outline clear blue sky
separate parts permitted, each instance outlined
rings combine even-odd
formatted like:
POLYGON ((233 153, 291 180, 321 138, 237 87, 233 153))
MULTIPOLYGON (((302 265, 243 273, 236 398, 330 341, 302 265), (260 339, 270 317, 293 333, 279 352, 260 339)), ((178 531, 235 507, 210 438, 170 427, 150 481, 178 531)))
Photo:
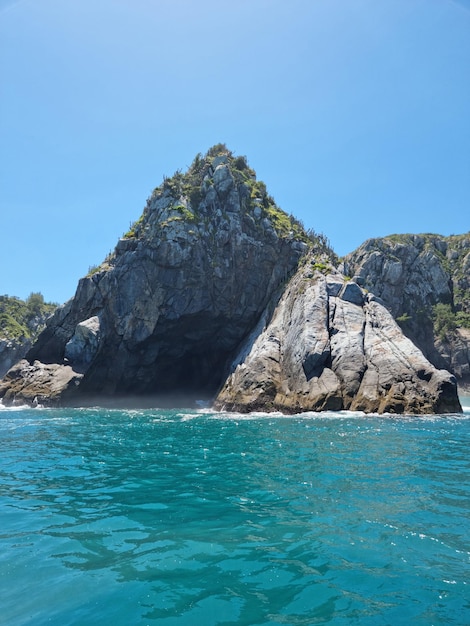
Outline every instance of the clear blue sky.
POLYGON ((47 300, 62 302, 73 296, 78 280, 92 265, 100 263, 132 221, 138 218, 152 189, 175 170, 188 167, 195 155, 222 141, 236 154, 245 154, 280 206, 302 220, 306 226, 326 234, 337 253, 344 256, 370 237, 406 232, 465 233, 470 227, 470 0, 197 0, 0 0, 0 293, 25 297, 32 291, 41 291, 47 300))

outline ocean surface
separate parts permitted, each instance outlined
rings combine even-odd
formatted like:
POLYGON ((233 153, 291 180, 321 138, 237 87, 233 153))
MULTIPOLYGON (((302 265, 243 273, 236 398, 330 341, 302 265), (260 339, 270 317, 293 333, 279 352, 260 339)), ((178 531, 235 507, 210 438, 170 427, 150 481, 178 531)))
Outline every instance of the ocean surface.
POLYGON ((291 625, 469 625, 470 616, 470 398, 463 398, 465 414, 429 417, 392 417, 333 412, 295 416, 225 414, 193 410, 0 409, 0 623, 7 625, 155 625, 168 626, 291 625))

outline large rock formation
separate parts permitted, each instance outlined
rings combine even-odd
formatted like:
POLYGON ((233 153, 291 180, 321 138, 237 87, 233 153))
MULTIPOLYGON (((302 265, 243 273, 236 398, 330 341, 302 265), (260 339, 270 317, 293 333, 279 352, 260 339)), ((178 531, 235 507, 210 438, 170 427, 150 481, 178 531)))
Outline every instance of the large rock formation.
POLYGON ((255 334, 243 348, 233 365, 233 371, 217 397, 216 407, 236 411, 275 410, 290 412, 348 409, 382 413, 443 413, 461 410, 457 397, 455 379, 449 372, 435 369, 413 343, 405 337, 391 315, 378 298, 365 292, 355 282, 346 280, 343 275, 320 264, 314 258, 307 260, 289 284, 278 305, 271 320, 260 334, 255 334))
POLYGON ((345 258, 342 268, 345 274, 358 277, 358 281, 375 294, 381 297, 406 334, 424 353, 436 367, 448 369, 455 374, 462 389, 470 389, 470 233, 463 235, 444 237, 437 235, 395 235, 379 239, 368 240, 355 251, 345 258))
POLYGON ((301 225, 278 208, 243 157, 235 157, 222 145, 217 145, 204 156, 198 155, 186 175, 178 172, 153 191, 141 216, 104 262, 80 281, 74 298, 57 310, 24 359, 10 369, 0 384, 0 397, 6 403, 86 405, 92 403, 183 404, 194 399, 213 398, 219 389, 218 406, 243 409, 320 410, 326 408, 419 413, 459 411, 460 407, 452 375, 437 371, 403 335, 383 306, 333 269, 325 276, 329 259, 335 258, 324 237, 305 233, 301 225), (239 366, 227 380, 237 354, 239 366))
POLYGON ((295 270, 299 259, 311 244, 302 228, 277 207, 243 157, 235 158, 222 144, 210 150, 205 157, 198 155, 187 173, 176 173, 153 192, 141 217, 118 243, 114 253, 79 282, 75 297, 57 311, 24 360, 8 373, 0 386, 4 402, 64 402, 81 404, 120 398, 152 396, 173 396, 173 402, 187 402, 188 396, 211 397, 223 381, 229 364, 238 345, 255 325, 274 292, 295 270), (48 369, 42 366, 51 364, 58 366, 48 369))

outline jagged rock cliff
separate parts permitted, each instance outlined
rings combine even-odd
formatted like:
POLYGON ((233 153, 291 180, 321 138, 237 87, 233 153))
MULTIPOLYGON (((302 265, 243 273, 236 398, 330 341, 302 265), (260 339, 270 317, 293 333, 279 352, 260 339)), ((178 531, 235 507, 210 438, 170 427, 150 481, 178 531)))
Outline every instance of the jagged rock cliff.
POLYGON ((298 261, 311 244, 302 227, 278 208, 243 157, 234 157, 222 144, 210 150, 205 156, 198 155, 187 173, 178 172, 153 191, 141 217, 118 243, 114 253, 79 282, 75 297, 57 311, 24 360, 10 371, 0 386, 0 394, 6 402, 32 401, 81 403, 109 398, 170 395, 184 402, 188 395, 211 397, 223 381, 229 364, 238 345, 255 325, 274 292, 295 271, 298 261))
POLYGON ((300 223, 280 210, 243 157, 236 157, 220 144, 203 156, 198 155, 186 174, 178 172, 153 191, 142 214, 104 262, 80 281, 75 296, 55 313, 24 359, 10 369, 0 384, 0 397, 6 403, 72 404, 123 402, 160 404, 166 399, 174 405, 195 398, 213 398, 221 388, 216 405, 233 408, 295 411, 348 408, 384 412, 447 412, 460 410, 454 378, 448 373, 437 371, 405 337, 382 305, 328 265, 335 258, 324 237, 305 232, 300 223))
POLYGON ((379 239, 368 240, 355 251, 345 258, 342 268, 347 275, 354 276, 370 291, 381 297, 406 334, 424 353, 436 367, 448 369, 454 373, 463 389, 470 389, 470 233, 463 235, 445 237, 437 235, 396 235, 379 239))
POLYGON ((32 293, 25 301, 13 296, 0 295, 0 379, 17 362, 24 357, 33 344, 40 332, 44 329, 47 318, 55 311, 56 305, 49 303, 45 303, 41 293, 32 293))
POLYGON ((234 370, 217 397, 216 407, 236 411, 277 410, 288 412, 349 409, 368 412, 425 413, 460 411, 454 377, 447 372, 434 368, 411 341, 407 339, 379 299, 363 290, 353 281, 347 281, 343 275, 318 263, 314 258, 308 258, 288 285, 270 321, 260 334, 254 334, 249 344, 245 345, 233 365, 234 370))

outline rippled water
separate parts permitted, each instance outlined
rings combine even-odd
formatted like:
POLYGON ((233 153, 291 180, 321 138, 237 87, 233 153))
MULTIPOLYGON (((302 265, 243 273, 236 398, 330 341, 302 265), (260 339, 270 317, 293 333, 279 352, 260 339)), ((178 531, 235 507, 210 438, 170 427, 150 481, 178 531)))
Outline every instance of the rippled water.
POLYGON ((147 624, 170 625, 287 625, 470 624, 469 538, 470 466, 470 415, 427 418, 398 418, 329 413, 292 417, 257 415, 247 416, 185 411, 29 410, 0 410, 0 623, 11 625, 147 624))

